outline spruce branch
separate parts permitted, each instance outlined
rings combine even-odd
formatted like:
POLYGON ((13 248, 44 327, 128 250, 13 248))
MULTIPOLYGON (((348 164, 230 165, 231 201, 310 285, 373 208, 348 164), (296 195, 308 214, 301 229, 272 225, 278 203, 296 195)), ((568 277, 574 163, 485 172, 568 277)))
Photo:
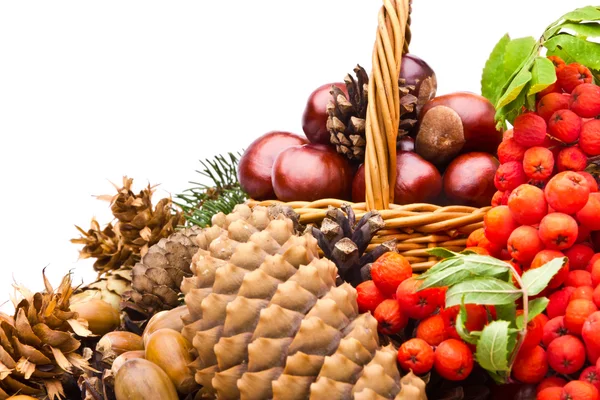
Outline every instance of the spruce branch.
POLYGON ((217 155, 213 159, 199 160, 202 168, 196 171, 201 177, 203 181, 194 181, 188 182, 193 186, 176 195, 174 203, 183 210, 187 226, 197 225, 203 227, 210 226, 212 216, 220 212, 227 214, 231 212, 236 205, 244 202, 247 198, 246 193, 242 190, 237 177, 237 168, 241 152, 235 153, 230 152, 225 155, 217 155))

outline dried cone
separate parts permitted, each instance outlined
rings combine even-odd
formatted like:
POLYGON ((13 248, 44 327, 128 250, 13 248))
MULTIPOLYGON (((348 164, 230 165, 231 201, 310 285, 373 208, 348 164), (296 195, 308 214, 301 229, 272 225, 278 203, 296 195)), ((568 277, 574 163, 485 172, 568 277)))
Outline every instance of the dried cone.
POLYGON ((125 292, 123 296, 124 303, 123 308, 125 315, 125 325, 127 329, 137 333, 141 333, 149 319, 158 312, 176 307, 180 304, 180 286, 183 278, 191 276, 190 266, 192 258, 198 248, 195 237, 202 231, 198 226, 181 230, 161 240, 149 249, 140 262, 135 265, 132 272, 132 290, 125 292))
POLYGON ((18 394, 39 397, 46 396, 52 400, 65 397, 62 381, 67 374, 73 374, 88 369, 87 353, 85 358, 76 352, 80 347, 80 341, 74 337, 74 333, 83 337, 92 334, 86 329, 87 322, 78 318, 77 314, 69 309, 69 301, 73 291, 70 274, 64 277, 59 287, 55 291, 44 275, 45 292, 34 293, 21 286, 16 287, 22 299, 14 299, 15 313, 13 318, 0 315, 0 399, 6 399, 10 396, 18 394))
MULTIPOLYGON (((396 351, 391 347, 379 348, 377 322, 371 314, 358 314, 356 289, 346 283, 336 288, 337 268, 330 260, 318 258, 317 241, 309 234, 294 236, 293 221, 282 216, 270 221, 263 217, 268 212, 262 207, 255 207, 251 213, 217 217, 219 224, 207 229, 199 237, 205 238, 193 261, 193 277, 183 279, 182 288, 189 314, 183 318, 187 324, 182 331, 183 336, 192 343, 198 356, 191 365, 197 383, 203 386, 201 394, 208 398, 231 399, 354 399, 397 399, 402 388, 396 362, 396 351)), ((419 393, 424 393, 424 383, 419 393)))
MULTIPOLYGON (((368 92, 369 76, 361 66, 357 65, 354 69, 357 79, 348 74, 344 80, 348 95, 336 86, 332 86, 331 91, 332 98, 329 102, 327 108, 328 115, 327 128, 330 133, 330 142, 336 146, 337 151, 352 160, 363 161, 365 157, 366 139, 365 135, 366 117, 368 102, 368 92)), ((407 85, 405 79, 399 79, 399 87, 401 96, 400 111, 401 120, 399 128, 399 138, 411 132, 417 124, 416 113, 419 99, 411 93, 416 89, 413 85, 407 85)), ((435 94, 435 88, 432 93, 435 94)))
POLYGON ((122 267, 116 270, 107 272, 101 275, 97 280, 90 284, 81 287, 77 289, 71 299, 71 304, 83 302, 93 299, 97 299, 102 300, 108 303, 117 310, 121 310, 121 303, 122 295, 131 288, 132 273, 130 267, 122 267))
POLYGON ((133 179, 123 177, 123 187, 119 188, 115 185, 118 193, 114 196, 99 196, 99 198, 109 200, 111 204, 111 210, 116 219, 115 225, 108 224, 103 230, 94 218, 91 227, 88 232, 77 226, 82 236, 71 242, 85 245, 80 252, 80 258, 97 258, 93 268, 100 273, 118 269, 122 266, 131 267, 147 252, 148 248, 156 243, 161 239, 172 234, 177 226, 183 223, 183 215, 179 212, 173 213, 172 201, 168 198, 161 199, 153 209, 152 198, 155 189, 150 185, 136 195, 132 190, 133 179))

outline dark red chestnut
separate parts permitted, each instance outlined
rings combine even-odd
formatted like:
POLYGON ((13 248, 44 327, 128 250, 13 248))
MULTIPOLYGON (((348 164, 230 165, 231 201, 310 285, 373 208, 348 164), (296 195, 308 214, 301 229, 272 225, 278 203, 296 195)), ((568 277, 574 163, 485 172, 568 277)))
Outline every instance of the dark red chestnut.
POLYGON ((435 73, 431 67, 422 59, 413 54, 404 54, 402 58, 400 73, 401 84, 415 87, 408 91, 419 100, 417 104, 417 114, 420 110, 420 109, 426 102, 435 97, 437 89, 437 81, 435 73))
POLYGON ((451 204, 479 207, 490 206, 492 197, 496 191, 494 183, 494 177, 499 164, 498 160, 488 153, 478 152, 473 152, 460 155, 456 158, 448 165, 443 178, 444 192, 451 204))
POLYGON ((312 201, 325 198, 333 198, 346 200, 350 197, 353 168, 347 158, 339 153, 331 146, 313 143, 290 147, 279 154, 273 165, 272 178, 273 188, 278 199, 285 202, 294 201, 312 201))
POLYGON ((262 136, 252 142, 240 159, 238 169, 238 177, 241 187, 251 198, 259 200, 270 199, 275 199, 275 194, 273 188, 271 179, 273 162, 280 152, 290 147, 308 143, 305 138, 288 132, 283 132, 273 131, 262 136))
POLYGON ((311 143, 330 144, 330 135, 326 126, 328 115, 326 108, 328 103, 332 98, 330 91, 332 85, 338 86, 347 96, 347 90, 344 83, 339 82, 326 84, 321 86, 311 93, 308 99, 302 118, 302 127, 306 136, 311 143))
MULTIPOLYGON (((400 205, 416 203, 430 203, 436 200, 442 189, 442 178, 435 166, 415 153, 409 152, 399 152, 397 155, 397 178, 395 188, 395 194, 394 203, 400 205)), ((352 192, 352 200, 355 202, 361 202, 365 201, 365 173, 363 164, 358 170, 353 181, 352 192)))
POLYGON ((461 118, 463 125, 465 143, 462 149, 463 154, 474 151, 480 151, 495 154, 498 146, 502 140, 502 132, 497 130, 496 131, 495 112, 494 106, 484 97, 473 93, 465 92, 459 92, 440 96, 433 99, 426 104, 421 111, 419 119, 422 120, 425 114, 435 106, 442 105, 453 109, 461 118))
POLYGON ((415 139, 407 135, 404 136, 400 137, 397 142, 397 150, 399 151, 403 151, 414 152, 415 150, 415 139))

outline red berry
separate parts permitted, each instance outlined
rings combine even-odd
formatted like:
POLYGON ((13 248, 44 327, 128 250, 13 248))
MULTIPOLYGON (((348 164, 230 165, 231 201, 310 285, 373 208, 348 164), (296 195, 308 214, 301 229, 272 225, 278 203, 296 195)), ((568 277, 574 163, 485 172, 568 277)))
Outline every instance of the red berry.
POLYGON ((559 316, 553 318, 549 320, 543 328, 542 342, 546 347, 555 339, 562 336, 566 335, 570 333, 564 324, 564 316, 559 316))
POLYGON ((600 389, 600 375, 597 370, 595 366, 591 366, 586 368, 580 373, 579 380, 592 384, 596 389, 600 389))
POLYGON ((580 224, 594 231, 600 230, 600 193, 596 192, 597 193, 590 193, 588 200, 584 207, 576 213, 576 217, 580 224))
POLYGON ((526 148, 520 145, 513 139, 507 139, 500 143, 497 150, 498 158, 501 164, 506 163, 510 161, 522 161, 526 150, 526 148))
POLYGON ((565 92, 570 93, 578 86, 585 83, 593 83, 593 76, 588 68, 580 64, 576 63, 572 63, 561 68, 557 70, 557 81, 560 86, 565 92))
POLYGON ((579 339, 571 335, 565 335, 555 339, 548 345, 547 354, 548 363, 553 370, 561 374, 571 374, 580 370, 583 366, 586 358, 584 345, 579 339))
POLYGON ((539 116, 543 118, 546 122, 550 120, 550 118, 556 111, 569 108, 570 95, 556 92, 552 92, 543 96, 538 103, 537 108, 537 112, 539 116))
POLYGON ((525 152, 523 162, 523 169, 527 177, 534 180, 544 181, 552 175, 555 161, 553 152, 547 148, 538 146, 530 148, 525 152))
POLYGON ((571 99, 569 100, 570 109, 582 118, 594 118, 600 114, 600 87, 591 83, 586 83, 578 86, 573 90, 571 99))
POLYGON ((583 208, 588 201, 589 193, 589 185, 584 177, 572 171, 558 172, 558 174, 551 178, 545 188, 545 193, 546 199, 550 207, 559 212, 567 214, 573 214, 583 208))
POLYGON ((524 171, 522 163, 517 161, 511 161, 504 164, 501 164, 496 171, 494 179, 494 183, 497 189, 503 191, 511 191, 518 186, 527 182, 527 177, 524 171))
POLYGON ((485 237, 492 242, 501 246, 505 246, 511 234, 519 225, 513 218, 508 206, 497 206, 488 211, 484 217, 484 229, 485 237))
POLYGON ((533 225, 539 223, 547 213, 548 207, 543 190, 532 185, 525 184, 519 186, 513 190, 508 199, 508 206, 512 216, 519 223, 523 225, 533 225))
POLYGON ((401 310, 397 301, 393 299, 386 299, 378 305, 373 315, 378 322, 378 331, 383 334, 390 335, 399 333, 408 323, 408 317, 401 310))
POLYGON ((577 171, 575 172, 583 171, 587 166, 587 162, 588 162, 586 154, 577 146, 569 147, 563 149, 558 153, 557 162, 558 172, 566 171, 577 171))
POLYGON ((397 289, 396 294, 396 298, 402 311, 411 318, 418 319, 423 319, 434 313, 439 307, 443 306, 445 298, 445 290, 438 288, 430 288, 418 291, 419 287, 423 284, 423 280, 417 280, 411 277, 400 284, 397 289))
POLYGON ((357 293, 357 299, 359 310, 362 313, 369 311, 373 313, 379 304, 385 300, 385 297, 376 286, 373 281, 369 280, 361 283, 356 287, 357 293))
MULTIPOLYGON (((567 306, 568 306, 571 295, 575 292, 576 288, 572 287, 564 287, 564 288, 553 293, 549 297, 549 303, 547 307, 546 311, 551 320, 565 315, 567 306)), ((568 270, 567 272, 565 275, 568 275, 568 270)))
POLYGON ((548 132, 555 138, 564 143, 571 143, 576 141, 579 137, 582 124, 581 118, 571 110, 562 109, 555 112, 550 118, 548 124, 548 132))
MULTIPOLYGON (((559 251, 555 250, 548 250, 546 249, 539 252, 535 257, 531 264, 530 269, 535 269, 540 267, 551 261, 556 258, 563 258, 564 254, 559 251)), ((557 288, 563 284, 567 277, 569 272, 568 258, 567 261, 563 266, 561 270, 554 276, 548 285, 548 288, 553 289, 557 288)), ((554 317, 548 313, 549 318, 554 317)), ((568 296, 567 299, 568 302, 568 296)))
POLYGON ((580 299, 570 301, 567 307, 565 315, 565 326, 572 332, 577 335, 581 334, 584 323, 590 315, 598 310, 594 302, 589 300, 580 299))
MULTIPOLYGON (((592 277, 590 272, 583 270, 571 270, 568 275, 564 283, 565 286, 571 286, 576 288, 589 286, 590 288, 592 285, 592 277)), ((573 297, 570 298, 573 299, 573 297)))
POLYGON ((532 113, 526 113, 517 117, 514 122, 513 134, 513 138, 520 146, 529 147, 538 146, 545 142, 547 126, 543 118, 536 114, 532 113))
POLYGON ((539 228, 539 236, 544 245, 549 249, 560 250, 566 249, 570 247, 574 244, 578 234, 578 225, 574 218, 569 215, 557 212, 549 214, 542 219, 539 228))
POLYGON ((580 136, 579 145, 583 152, 589 156, 595 156, 600 155, 600 120, 595 119, 585 122, 582 126, 580 136))
POLYGON ((414 338, 416 339, 411 339, 403 343, 398 350, 397 358, 400 365, 403 370, 408 371, 412 370, 416 374, 424 374, 430 371, 434 364, 434 359, 435 357, 434 352, 430 345, 422 339, 414 338))
POLYGON ((585 270, 589 262, 594 254, 594 250, 590 246, 583 244, 577 244, 568 249, 564 251, 565 256, 568 257, 571 270, 585 270))
POLYGON ((544 350, 541 346, 534 346, 534 347, 525 351, 520 351, 515 360, 512 370, 513 377, 524 383, 536 384, 542 381, 548 371, 548 365, 546 352, 544 350))
POLYGON ((509 253, 510 253, 511 257, 518 261, 527 263, 533 260, 537 253, 544 249, 544 245, 538 234, 538 230, 528 225, 523 225, 514 230, 509 237, 507 244, 509 253))
POLYGON ((377 287, 385 296, 390 297, 395 293, 399 284, 412 276, 412 267, 406 258, 395 252, 387 252, 381 256, 372 264, 371 271, 371 276, 373 281, 377 287))
POLYGON ((446 379, 454 381, 458 381, 466 379, 470 374, 473 368, 474 362, 472 353, 468 346, 462 341, 455 339, 447 339, 438 346, 435 352, 434 362, 434 366, 439 375, 446 379))

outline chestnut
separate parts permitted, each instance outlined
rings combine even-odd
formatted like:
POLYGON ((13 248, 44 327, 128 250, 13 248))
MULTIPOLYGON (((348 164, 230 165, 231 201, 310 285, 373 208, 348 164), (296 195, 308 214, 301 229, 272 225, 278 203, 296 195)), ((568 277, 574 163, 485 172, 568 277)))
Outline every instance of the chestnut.
POLYGON ((431 67, 422 59, 411 53, 402 55, 402 59, 399 78, 401 85, 410 87, 408 93, 415 96, 417 99, 416 111, 414 115, 416 117, 423 106, 431 99, 435 97, 437 89, 437 81, 435 73, 431 67))
POLYGON ((450 163, 445 171, 443 178, 443 186, 445 195, 451 204, 479 207, 489 206, 496 189, 494 182, 494 177, 499 164, 498 160, 489 153, 477 152, 471 152, 459 156, 450 163))
POLYGON ((250 144, 240 159, 238 167, 238 177, 241 187, 251 198, 259 200, 270 199, 274 199, 275 195, 271 180, 271 175, 273 163, 278 154, 289 147, 309 143, 306 139, 302 137, 288 132, 272 131, 260 137, 250 144))
MULTIPOLYGON (((394 190, 394 203, 400 205, 416 203, 428 203, 435 202, 442 190, 442 178, 439 172, 435 166, 415 153, 409 152, 399 152, 397 155, 397 161, 396 165, 397 173, 397 178, 394 190)), ((359 169, 354 178, 352 188, 352 200, 355 202, 365 202, 365 173, 363 164, 359 169)))
POLYGON ((324 198, 334 198, 346 200, 350 198, 353 167, 345 156, 338 153, 332 146, 311 143, 303 145, 290 147, 279 154, 275 160, 272 173, 272 182, 275 194, 279 200, 287 202, 296 200, 303 201, 312 201, 324 198))
POLYGON ((458 92, 436 97, 431 100, 424 105, 419 116, 420 123, 428 111, 437 106, 445 106, 454 110, 461 118, 463 125, 464 138, 465 142, 462 148, 462 153, 466 153, 474 151, 486 152, 491 154, 495 154, 498 146, 502 140, 502 132, 496 129, 495 114, 495 108, 485 97, 469 92, 458 92))
POLYGON ((304 111, 302 117, 302 128, 306 136, 311 143, 330 144, 330 135, 326 126, 328 117, 327 108, 327 104, 333 98, 330 93, 332 84, 341 89, 348 96, 345 84, 341 82, 336 82, 323 85, 314 90, 309 97, 304 111))
POLYGON ((411 136, 405 135, 401 137, 400 137, 397 142, 397 150, 400 151, 414 152, 415 150, 415 140, 411 136))

